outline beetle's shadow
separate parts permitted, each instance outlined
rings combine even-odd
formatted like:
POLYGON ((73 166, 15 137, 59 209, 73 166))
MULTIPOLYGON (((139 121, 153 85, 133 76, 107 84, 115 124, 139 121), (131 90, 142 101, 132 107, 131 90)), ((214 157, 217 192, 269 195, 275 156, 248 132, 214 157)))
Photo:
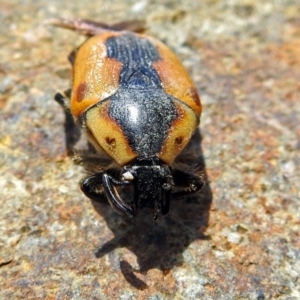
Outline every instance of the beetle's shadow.
MULTIPOLYGON (((152 216, 152 212, 147 209, 140 210, 139 215, 132 219, 117 214, 108 206, 92 202, 96 210, 105 220, 115 237, 103 245, 96 251, 96 257, 100 258, 116 249, 125 247, 136 255, 139 269, 134 269, 126 260, 121 260, 120 264, 120 268, 126 280, 133 286, 139 289, 147 288, 147 285, 136 276, 135 273, 145 273, 149 270, 155 268, 159 269, 163 271, 167 271, 183 263, 183 251, 194 241, 200 239, 207 239, 204 232, 208 224, 209 216, 209 211, 212 200, 212 193, 208 181, 205 186, 198 194, 171 202, 170 213, 164 217, 160 216, 155 222, 152 216)), ((198 169, 206 175, 205 166, 201 145, 201 135, 199 129, 194 135, 190 142, 178 160, 179 163, 184 163, 189 166, 196 165, 198 169)))

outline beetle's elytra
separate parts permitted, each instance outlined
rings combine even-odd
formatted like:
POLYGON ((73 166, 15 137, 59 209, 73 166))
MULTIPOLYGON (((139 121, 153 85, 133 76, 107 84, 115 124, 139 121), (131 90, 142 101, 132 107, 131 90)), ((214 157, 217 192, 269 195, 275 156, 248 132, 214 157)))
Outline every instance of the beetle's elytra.
POLYGON ((69 100, 59 93, 54 98, 64 107, 67 119, 74 121, 85 134, 98 153, 104 152, 109 155, 115 165, 94 173, 81 181, 81 190, 91 199, 103 203, 103 194, 108 202, 117 212, 131 217, 135 216, 140 208, 149 207, 153 209, 153 213, 155 220, 161 212, 164 215, 168 213, 171 198, 200 190, 204 183, 203 178, 192 173, 172 167, 172 163, 188 142, 199 123, 201 108, 200 99, 191 79, 180 62, 171 50, 161 42, 149 36, 137 33, 137 28, 130 29, 135 22, 129 22, 111 26, 94 22, 81 20, 70 21, 66 20, 53 20, 54 25, 65 27, 80 31, 89 36, 86 42, 68 56, 73 66, 73 82, 69 100), (117 187, 133 186, 133 199, 121 199, 117 187), (181 191, 174 192, 174 187, 181 191))

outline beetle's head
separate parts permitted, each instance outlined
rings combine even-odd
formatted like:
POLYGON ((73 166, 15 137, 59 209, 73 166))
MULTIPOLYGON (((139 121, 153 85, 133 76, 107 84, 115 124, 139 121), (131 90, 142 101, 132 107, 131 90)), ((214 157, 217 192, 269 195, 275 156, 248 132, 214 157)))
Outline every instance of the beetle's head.
POLYGON ((133 217, 137 214, 139 209, 146 207, 153 209, 153 218, 156 219, 160 213, 163 215, 167 214, 169 210, 171 196, 176 198, 199 191, 204 186, 204 178, 199 174, 195 174, 177 169, 174 169, 158 160, 152 159, 148 160, 136 159, 134 162, 119 169, 109 169, 103 172, 93 174, 81 181, 81 188, 85 195, 91 199, 96 201, 103 202, 102 196, 105 195, 107 200, 113 209, 118 213, 133 217), (122 196, 130 194, 131 202, 124 201, 122 196), (172 191, 173 185, 177 191, 172 191), (121 195, 119 195, 119 188, 121 188, 121 195))
POLYGON ((153 216, 155 220, 160 213, 166 215, 169 210, 171 194, 171 189, 174 184, 170 166, 161 163, 159 160, 143 160, 137 159, 129 165, 123 167, 115 172, 115 169, 111 169, 105 172, 100 172, 88 177, 81 181, 81 189, 91 200, 99 201, 100 194, 105 194, 106 198, 113 209, 120 214, 124 214, 130 217, 137 215, 140 208, 147 207, 153 209, 153 216), (124 187, 122 194, 126 193, 128 196, 128 191, 132 196, 131 204, 123 200, 121 195, 119 195, 118 187, 124 187), (131 191, 127 190, 130 186, 132 187, 131 191))
POLYGON ((169 209, 171 193, 171 188, 173 184, 173 181, 170 167, 162 164, 158 161, 154 160, 137 160, 134 164, 123 168, 122 180, 131 181, 134 187, 134 197, 133 206, 135 213, 139 209, 145 207, 153 208, 153 214, 155 220, 161 212, 164 215, 168 213, 169 209))

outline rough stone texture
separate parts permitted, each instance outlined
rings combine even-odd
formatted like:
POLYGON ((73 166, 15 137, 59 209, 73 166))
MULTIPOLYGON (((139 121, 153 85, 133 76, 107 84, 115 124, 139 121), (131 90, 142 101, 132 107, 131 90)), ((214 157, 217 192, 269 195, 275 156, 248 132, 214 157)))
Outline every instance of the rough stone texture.
MULTIPOLYGON (((0 236, 0 299, 124 299, 300 299, 300 212, 299 208, 300 154, 300 4, 298 0, 266 1, 243 0, 175 1, 105 1, 24 1, 2 0, 0 4, 0 185, 1 189, 0 236), (68 89, 70 81, 70 67, 65 56, 85 39, 70 31, 44 25, 44 20, 57 16, 86 18, 108 22, 139 18, 146 20, 147 32, 165 41, 180 57, 194 79, 203 101, 204 108, 201 126, 202 144, 209 184, 198 197, 174 203, 170 215, 154 223, 146 210, 136 220, 129 220, 114 213, 109 207, 93 204, 79 191, 78 182, 84 171, 67 157, 64 143, 63 114, 60 107, 52 100, 55 92, 68 89)), ((200 139, 198 135, 198 147, 193 148, 201 159, 200 139)))

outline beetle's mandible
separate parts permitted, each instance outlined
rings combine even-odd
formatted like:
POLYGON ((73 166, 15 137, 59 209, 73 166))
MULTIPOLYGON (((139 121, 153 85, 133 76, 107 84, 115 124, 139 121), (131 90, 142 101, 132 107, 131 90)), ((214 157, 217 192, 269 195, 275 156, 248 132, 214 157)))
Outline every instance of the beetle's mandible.
POLYGON ((139 28, 134 22, 126 22, 110 26, 100 23, 84 20, 71 20, 58 19, 51 22, 55 25, 76 30, 90 37, 81 46, 70 54, 69 59, 73 68, 73 82, 69 97, 57 93, 54 99, 63 106, 67 119, 80 128, 85 134, 98 153, 103 152, 109 156, 114 165, 97 171, 81 181, 81 189, 88 198, 103 203, 103 198, 119 213, 132 217, 136 215, 139 209, 146 207, 152 208, 154 220, 159 214, 166 215, 169 210, 171 198, 199 191, 205 183, 202 176, 171 166, 174 160, 187 144, 198 125, 201 112, 200 99, 192 81, 183 66, 173 52, 161 42, 154 38, 137 32, 139 28), (132 199, 123 199, 118 192, 119 188, 127 189, 131 185, 133 192, 132 199))

